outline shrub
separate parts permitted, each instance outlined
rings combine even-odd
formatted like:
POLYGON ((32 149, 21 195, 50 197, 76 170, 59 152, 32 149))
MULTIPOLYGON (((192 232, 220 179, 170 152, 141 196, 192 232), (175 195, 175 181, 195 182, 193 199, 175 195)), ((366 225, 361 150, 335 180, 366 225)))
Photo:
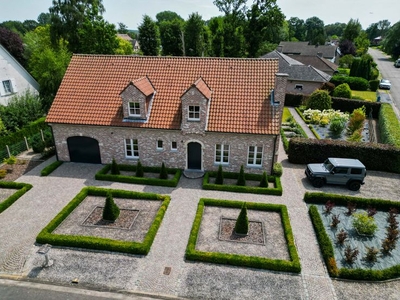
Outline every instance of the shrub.
POLYGON ((119 175, 120 173, 119 167, 114 158, 112 160, 110 172, 113 175, 119 175))
POLYGON ((366 111, 365 106, 360 107, 362 108, 358 108, 354 110, 350 117, 348 125, 348 131, 350 135, 354 133, 354 132, 363 128, 363 126, 366 116, 366 111))
POLYGON ((266 172, 264 171, 262 175, 261 182, 260 180, 260 185, 258 186, 262 187, 266 187, 267 189, 268 185, 268 181, 266 172))
POLYGON ((105 206, 103 210, 103 219, 106 220, 114 222, 118 217, 120 213, 120 209, 118 207, 115 203, 112 196, 111 192, 108 192, 106 196, 105 205, 105 206))
POLYGON ((272 173, 273 176, 281 177, 283 173, 283 171, 282 164, 278 162, 276 162, 275 164, 274 162, 273 169, 273 173, 272 171, 273 175, 272 173))
POLYGON ((140 159, 137 163, 136 170, 136 175, 134 176, 138 177, 142 177, 144 176, 144 172, 143 167, 140 161, 140 159))
POLYGON ((349 216, 353 214, 356 210, 357 204, 353 202, 348 202, 347 205, 347 213, 346 211, 347 216, 349 216))
POLYGON ((3 179, 7 174, 8 173, 6 169, 0 169, 0 179, 3 179))
POLYGON ((365 212, 359 212, 361 213, 357 213, 353 214, 353 219, 352 224, 355 229, 359 234, 366 235, 372 235, 376 232, 377 227, 376 223, 373 217, 369 217, 367 213, 365 212))
POLYGON ((308 109, 309 108, 321 110, 321 111, 325 109, 330 109, 332 105, 332 101, 331 98, 327 92, 323 90, 315 90, 311 95, 307 101, 306 105, 308 109))
POLYGON ((162 163, 159 177, 160 179, 164 179, 164 180, 168 179, 168 173, 164 163, 163 161, 162 163))
POLYGON ((336 85, 337 86, 343 83, 347 83, 350 86, 351 90, 367 91, 369 88, 369 84, 368 80, 365 79, 360 77, 346 76, 339 75, 335 75, 331 78, 330 82, 336 85))
POLYGON ((346 240, 348 237, 348 233, 343 229, 341 229, 339 233, 336 236, 336 241, 339 245, 343 245, 346 240))
POLYGON ((377 261, 377 256, 379 253, 379 249, 377 249, 374 247, 370 247, 366 246, 367 252, 364 258, 362 259, 370 263, 373 263, 377 261))
POLYGON ((339 215, 332 215, 332 217, 331 226, 336 228, 337 226, 340 222, 339 215))
POLYGON ((244 186, 246 185, 246 181, 244 171, 243 165, 241 165, 241 166, 237 182, 238 187, 239 186, 244 186))
POLYGON ((12 165, 16 164, 17 160, 15 156, 11 156, 7 158, 5 158, 3 159, 3 163, 10 165, 12 165))
POLYGON ((234 230, 236 232, 234 233, 247 235, 249 226, 248 216, 247 215, 247 211, 246 202, 244 202, 241 209, 240 213, 236 221, 235 227, 234 230))
POLYGON ((32 146, 32 150, 36 153, 42 153, 45 149, 45 144, 43 140, 42 139, 40 134, 36 134, 31 140, 32 146))
POLYGON ((219 165, 215 181, 215 185, 216 184, 222 185, 224 180, 223 171, 222 172, 222 167, 223 166, 219 165))
POLYGON ((357 130, 353 132, 347 139, 347 141, 352 142, 360 142, 362 139, 362 130, 357 130))
POLYGON ((324 82, 320 88, 320 90, 326 90, 329 94, 333 92, 335 88, 335 85, 329 82, 324 82))
POLYGON ((345 122, 341 119, 340 118, 336 118, 332 120, 329 126, 329 130, 332 134, 332 135, 336 136, 340 136, 342 133, 346 126, 345 122))
POLYGON ((375 92, 376 91, 377 91, 379 84, 379 80, 371 80, 369 81, 370 89, 370 90, 375 92))
POLYGON ((395 112, 394 111, 391 104, 386 103, 382 103, 381 108, 379 114, 379 125, 381 142, 387 144, 394 145, 392 146, 400 147, 400 125, 395 112))
POLYGON ((55 145, 54 142, 53 136, 50 130, 44 130, 43 133, 44 140, 45 146, 46 148, 53 147, 55 145))
POLYGON ((351 90, 348 84, 347 83, 343 83, 339 85, 334 89, 333 94, 334 97, 338 97, 351 99, 351 94, 352 96, 351 90))
POLYGON ((351 246, 349 245, 347 245, 344 251, 345 261, 350 264, 353 264, 357 258, 358 254, 359 254, 359 250, 355 248, 351 248, 351 246))
POLYGON ((44 176, 48 176, 50 174, 62 164, 64 163, 61 161, 56 161, 42 169, 41 174, 39 175, 44 176))

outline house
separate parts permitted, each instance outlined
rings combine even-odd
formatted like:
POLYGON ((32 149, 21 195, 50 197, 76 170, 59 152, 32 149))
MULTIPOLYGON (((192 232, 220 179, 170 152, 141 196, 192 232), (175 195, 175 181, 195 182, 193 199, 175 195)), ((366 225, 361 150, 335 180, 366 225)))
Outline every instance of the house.
POLYGON ((0 105, 7 105, 9 101, 13 96, 23 94, 28 90, 34 93, 38 93, 39 87, 38 83, 22 66, 1 44, 0 47, 0 105))
POLYGON ((310 94, 321 87, 325 82, 329 82, 331 76, 319 70, 312 66, 304 64, 292 58, 294 56, 288 56, 275 50, 269 53, 268 53, 260 58, 275 58, 279 59, 279 73, 287 73, 288 75, 286 90, 287 93, 293 93, 310 94))
POLYGON ((133 48, 133 52, 136 53, 138 53, 140 51, 140 47, 137 39, 133 39, 127 34, 117 34, 117 38, 118 37, 131 43, 133 48))
POLYGON ((196 170, 216 170, 221 164, 226 171, 239 171, 241 164, 248 173, 271 173, 272 166, 275 161, 279 143, 280 126, 286 88, 287 74, 278 74, 278 59, 248 59, 181 57, 114 56, 98 55, 74 55, 64 77, 46 120, 52 128, 56 145, 58 160, 65 161, 109 164, 114 157, 118 163, 135 164, 139 159, 144 166, 159 166, 164 162, 167 167, 196 170))
POLYGON ((309 65, 331 76, 332 76, 337 72, 338 66, 330 61, 322 57, 315 55, 290 55, 290 59, 291 58, 298 61, 305 65, 309 65))
POLYGON ((340 57, 338 50, 339 49, 337 45, 309 45, 308 42, 295 42, 281 41, 277 48, 277 51, 287 55, 298 55, 319 56, 325 58, 333 63, 337 63, 340 57))

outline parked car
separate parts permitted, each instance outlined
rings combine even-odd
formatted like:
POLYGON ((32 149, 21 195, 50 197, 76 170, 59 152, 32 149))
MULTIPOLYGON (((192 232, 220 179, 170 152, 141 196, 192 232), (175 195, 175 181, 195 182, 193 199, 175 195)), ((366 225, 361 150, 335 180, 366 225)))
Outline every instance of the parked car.
POLYGON ((364 183, 364 179, 366 175, 366 169, 364 165, 357 159, 340 158, 327 158, 324 163, 314 164, 308 164, 306 168, 305 173, 307 177, 310 181, 314 187, 321 187, 325 184, 332 184, 345 185, 351 190, 355 191, 359 190, 364 183))
POLYGON ((396 68, 400 68, 400 59, 397 59, 394 64, 394 65, 396 68))
POLYGON ((382 89, 386 89, 390 90, 391 86, 391 84, 389 80, 385 79, 381 79, 380 83, 379 84, 379 88, 382 89))

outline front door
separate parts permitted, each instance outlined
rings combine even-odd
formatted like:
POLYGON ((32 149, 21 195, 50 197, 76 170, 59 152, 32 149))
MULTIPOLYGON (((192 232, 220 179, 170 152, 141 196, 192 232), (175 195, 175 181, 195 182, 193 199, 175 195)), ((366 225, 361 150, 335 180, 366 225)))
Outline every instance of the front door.
POLYGON ((70 159, 71 162, 79 162, 86 163, 101 164, 101 160, 100 153, 99 144, 97 140, 89 137, 77 136, 69 137, 67 140, 68 147, 70 159))
POLYGON ((187 148, 187 155, 188 169, 201 170, 201 155, 202 153, 201 144, 196 142, 189 142, 187 148))

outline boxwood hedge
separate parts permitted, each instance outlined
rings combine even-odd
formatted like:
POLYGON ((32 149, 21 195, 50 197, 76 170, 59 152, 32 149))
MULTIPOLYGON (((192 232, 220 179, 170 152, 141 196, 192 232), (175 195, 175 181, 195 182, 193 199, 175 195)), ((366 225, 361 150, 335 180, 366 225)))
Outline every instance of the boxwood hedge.
POLYGON ((0 188, 5 189, 14 189, 17 191, 16 192, 1 202, 0 203, 0 213, 1 213, 10 206, 16 201, 23 195, 33 187, 31 186, 33 185, 24 183, 12 182, 0 181, 0 188))
POLYGON ((400 147, 400 123, 395 113, 391 104, 386 103, 382 103, 381 109, 380 110, 379 121, 380 135, 382 143, 384 143, 399 147, 400 147))
MULTIPOLYGON (((312 222, 320 247, 321 251, 329 272, 330 276, 348 279, 359 280, 380 281, 400 277, 400 264, 383 270, 360 269, 360 268, 355 269, 345 268, 338 269, 334 255, 333 245, 326 231, 316 205, 310 205, 309 212, 312 222)), ((380 210, 387 210, 391 208, 396 208, 400 211, 400 202, 380 199, 365 198, 322 193, 306 193, 304 197, 304 202, 311 204, 324 204, 329 200, 333 201, 337 205, 347 205, 348 202, 356 203, 357 207, 366 208, 370 206, 374 207, 380 210)))
POLYGON ((239 201, 210 199, 201 198, 199 202, 198 207, 191 231, 185 255, 186 259, 189 260, 232 265, 272 270, 279 271, 299 273, 301 272, 300 262, 295 245, 292 231, 286 206, 285 205, 246 202, 247 210, 253 210, 272 211, 280 213, 285 236, 289 252, 290 260, 269 259, 269 258, 214 252, 208 252, 196 250, 196 245, 201 223, 203 213, 205 205, 206 206, 229 207, 241 209, 243 202, 239 201))
POLYGON ((168 196, 151 193, 145 193, 122 190, 108 189, 93 187, 86 187, 81 190, 61 211, 39 234, 36 239, 36 243, 43 244, 47 243, 56 246, 75 247, 99 250, 113 251, 127 253, 146 255, 149 251, 159 227, 160 227, 163 218, 170 201, 170 197, 168 196), (144 242, 129 242, 97 237, 53 234, 53 232, 84 199, 89 195, 106 197, 107 192, 111 192, 112 196, 116 198, 141 199, 146 200, 162 201, 161 206, 143 241, 144 242))
POLYGON ((64 163, 61 161, 56 161, 51 164, 47 166, 41 170, 41 176, 48 176, 50 174, 62 164, 64 163))
MULTIPOLYGON (((206 173, 203 179, 203 189, 208 190, 228 191, 235 192, 243 193, 264 194, 275 195, 282 196, 282 187, 281 182, 279 177, 273 176, 268 176, 267 181, 274 184, 274 188, 269 188, 249 186, 242 186, 221 184, 214 184, 209 182, 211 178, 215 178, 218 172, 206 172, 206 173)), ((262 174, 251 174, 245 173, 245 180, 259 181, 260 182, 262 178, 262 174)), ((223 172, 223 177, 229 179, 238 179, 239 173, 227 172, 223 172)))

